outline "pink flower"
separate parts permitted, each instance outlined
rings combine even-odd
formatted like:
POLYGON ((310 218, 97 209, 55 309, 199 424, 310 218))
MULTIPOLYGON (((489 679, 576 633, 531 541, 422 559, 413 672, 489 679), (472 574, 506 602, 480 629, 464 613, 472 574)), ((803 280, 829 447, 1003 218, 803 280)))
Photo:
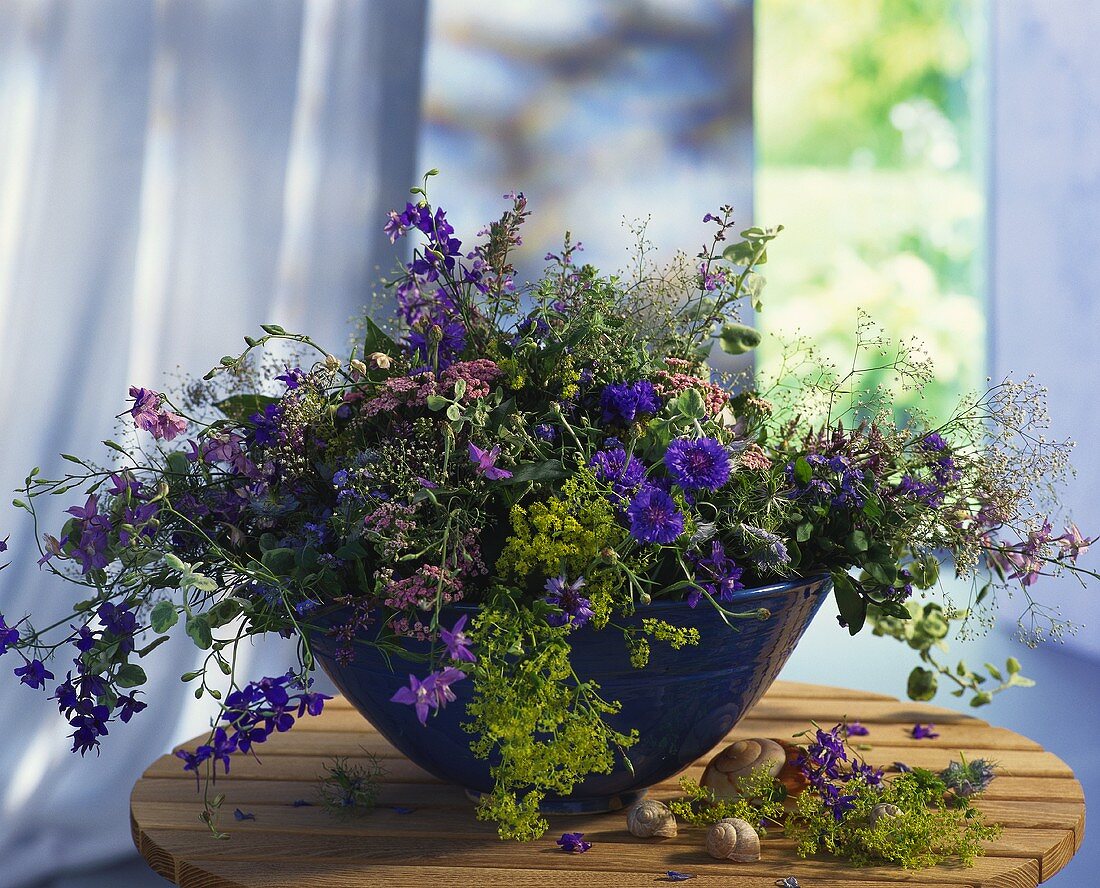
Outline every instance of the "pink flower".
POLYGON ((1085 538, 1075 523, 1071 522, 1065 528, 1063 534, 1053 539, 1059 546, 1063 555, 1075 562, 1078 556, 1085 554, 1092 543, 1096 542, 1098 538, 1085 538))

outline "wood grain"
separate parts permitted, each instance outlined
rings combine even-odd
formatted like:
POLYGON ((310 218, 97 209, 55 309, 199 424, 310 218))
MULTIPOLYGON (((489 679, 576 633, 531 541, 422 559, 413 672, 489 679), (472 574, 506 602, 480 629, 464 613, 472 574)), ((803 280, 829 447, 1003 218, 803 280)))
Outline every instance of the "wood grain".
MULTIPOLYGON (((1063 868, 1080 846, 1086 825, 1082 788, 1066 764, 1028 738, 956 712, 847 689, 778 682, 727 739, 751 736, 791 737, 814 721, 827 724, 846 717, 870 728, 861 755, 882 767, 897 762, 939 769, 960 753, 999 762, 999 775, 979 804, 1004 830, 974 867, 944 866, 915 872, 893 867, 854 868, 827 857, 798 859, 792 842, 777 834, 765 839, 762 860, 749 864, 721 863, 706 856, 697 830, 685 830, 675 839, 639 840, 627 834, 623 814, 554 818, 547 838, 527 845, 500 842, 491 824, 478 822, 462 790, 440 782, 404 758, 342 699, 332 700, 320 718, 304 720, 294 731, 276 736, 259 748, 262 763, 244 756, 234 760, 232 776, 219 779, 230 840, 215 841, 197 816, 201 806, 193 775, 182 772, 178 758, 166 755, 152 764, 132 790, 131 813, 135 845, 156 872, 186 888, 364 885, 563 888, 604 882, 613 887, 660 884, 667 870, 691 871, 699 888, 730 884, 731 875, 745 888, 773 888, 777 878, 795 874, 806 886, 874 888, 907 885, 1033 888, 1063 868), (317 782, 326 761, 337 755, 354 760, 369 753, 383 759, 387 771, 376 810, 359 819, 336 819, 317 804, 317 782), (553 841, 563 831, 583 831, 595 846, 585 855, 562 854, 553 841), (914 741, 908 732, 916 721, 936 723, 940 738, 914 741), (228 814, 238 807, 256 818, 235 823, 228 814)), ((673 779, 650 790, 654 798, 673 798, 678 792, 673 779)), ((684 772, 700 777, 704 760, 684 772)))

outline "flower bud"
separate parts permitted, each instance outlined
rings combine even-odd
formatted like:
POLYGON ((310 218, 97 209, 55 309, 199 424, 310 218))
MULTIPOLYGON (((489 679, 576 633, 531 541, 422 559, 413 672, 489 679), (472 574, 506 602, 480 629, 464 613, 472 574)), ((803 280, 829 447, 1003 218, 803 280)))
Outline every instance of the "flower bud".
POLYGON ((443 338, 443 332, 441 326, 437 324, 434 324, 429 328, 427 337, 429 342, 434 345, 437 345, 441 343, 443 338))
POLYGON ((367 372, 367 366, 361 361, 357 359, 350 360, 350 368, 357 373, 364 374, 367 372))
POLYGON ((329 370, 334 371, 340 369, 341 364, 340 360, 333 355, 329 354, 325 356, 325 365, 329 370))

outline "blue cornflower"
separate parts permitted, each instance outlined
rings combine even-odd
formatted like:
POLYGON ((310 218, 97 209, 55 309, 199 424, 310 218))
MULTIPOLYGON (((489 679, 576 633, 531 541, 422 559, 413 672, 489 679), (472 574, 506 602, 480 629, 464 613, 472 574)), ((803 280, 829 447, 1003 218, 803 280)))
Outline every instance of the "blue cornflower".
POLYGON ((638 458, 628 455, 622 447, 599 451, 593 455, 589 461, 589 465, 595 472, 597 480, 611 486, 614 494, 612 500, 617 506, 635 493, 645 478, 645 466, 638 458))
POLYGON ((664 458, 665 467, 674 481, 685 490, 716 490, 726 483, 730 477, 731 465, 728 450, 718 441, 710 436, 697 439, 678 438, 669 445, 664 458))
POLYGON ((23 666, 14 669, 14 674, 20 678, 21 683, 25 684, 34 689, 44 688, 46 681, 54 679, 54 674, 46 669, 43 662, 37 659, 32 659, 23 666))
POLYGON ((646 484, 634 497, 627 510, 631 535, 640 542, 668 544, 674 542, 684 531, 684 517, 669 494, 654 485, 646 484))
POLYGON ((647 380, 640 380, 633 383, 608 384, 602 391, 600 402, 603 423, 624 427, 629 426, 644 415, 655 415, 660 409, 660 400, 652 383, 647 380))
POLYGON ((551 626, 560 626, 568 624, 575 628, 582 628, 593 615, 590 600, 580 595, 580 589, 586 585, 583 575, 570 583, 564 574, 557 577, 548 579, 545 585, 547 603, 559 607, 563 613, 550 615, 547 620, 551 626))

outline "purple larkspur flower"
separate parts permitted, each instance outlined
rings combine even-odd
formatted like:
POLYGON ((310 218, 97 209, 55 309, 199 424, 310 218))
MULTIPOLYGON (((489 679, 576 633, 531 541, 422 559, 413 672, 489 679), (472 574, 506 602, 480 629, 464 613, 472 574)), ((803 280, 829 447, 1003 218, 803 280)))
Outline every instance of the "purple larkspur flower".
POLYGON ((704 592, 714 599, 725 602, 732 600, 734 592, 745 587, 740 581, 742 570, 726 553, 724 546, 719 540, 714 540, 707 555, 693 552, 688 553, 688 559, 693 566, 695 587, 689 589, 686 600, 690 607, 696 607, 704 592))
POLYGON ((857 721, 847 722, 846 728, 848 736, 867 736, 869 733, 869 729, 857 721))
POLYGON ((947 443, 938 433, 930 432, 921 440, 920 445, 923 449, 934 452, 941 452, 948 449, 947 443))
POLYGON ((501 449, 499 445, 494 445, 490 451, 482 450, 470 441, 468 448, 470 461, 474 463, 476 472, 489 480, 500 480, 510 478, 513 474, 506 470, 496 467, 496 461, 499 457, 501 449))
POLYGON ((631 383, 607 384, 601 393, 600 404, 603 423, 625 427, 646 415, 656 414, 660 409, 660 401, 654 385, 647 380, 641 380, 631 383))
POLYGON ((158 391, 136 386, 129 386, 129 396, 134 399, 134 404, 129 411, 136 427, 153 433, 157 427, 161 397, 158 391))
POLYGON ((717 490, 729 480, 731 469, 731 462, 726 448, 714 438, 703 437, 698 439, 678 438, 669 445, 664 457, 664 464, 673 481, 686 490, 717 490))
POLYGON ((116 703, 118 710, 118 717, 124 723, 128 723, 134 715, 147 708, 147 703, 136 699, 136 691, 127 695, 123 695, 119 697, 116 703))
POLYGON ((1067 557, 1074 562, 1081 555, 1086 553, 1090 545, 1096 542, 1096 538, 1089 538, 1085 536, 1074 522, 1068 522, 1060 536, 1052 538, 1052 542, 1057 543, 1063 557, 1067 557))
POLYGON ((433 315, 420 323, 409 333, 406 343, 408 352, 426 363, 430 360, 432 349, 428 340, 428 332, 434 325, 440 329, 441 338, 436 349, 436 354, 439 370, 444 370, 451 366, 466 347, 467 328, 457 319, 437 315, 433 315))
POLYGON ((448 666, 428 676, 425 682, 430 681, 431 685, 430 691, 434 708, 441 709, 445 707, 447 703, 454 702, 457 698, 450 686, 466 678, 466 673, 455 667, 448 666))
POLYGON ((545 581, 546 602, 561 609, 561 614, 553 614, 548 617, 548 624, 555 626, 570 625, 575 628, 582 628, 594 614, 591 608, 591 601, 579 593, 585 585, 585 580, 582 575, 572 582, 563 574, 545 581))
POLYGON ((14 627, 9 627, 6 623, 4 616, 0 613, 0 655, 2 655, 17 644, 19 640, 19 630, 14 627))
POLYGON ((556 844, 564 851, 568 853, 583 853, 587 851, 592 847, 591 843, 584 840, 583 833, 577 832, 572 833, 565 833, 557 840, 556 844))
POLYGON ((684 516, 670 495, 665 491, 654 485, 646 484, 633 498, 627 510, 631 535, 640 542, 668 544, 674 542, 684 531, 684 516))
POLYGON ((286 371, 282 374, 276 376, 275 378, 283 382, 288 390, 295 390, 301 386, 305 379, 305 374, 300 367, 291 368, 287 367, 286 371))
POLYGON ((46 669, 42 661, 36 658, 29 660, 23 667, 18 667, 13 670, 15 675, 20 678, 20 682, 34 689, 44 688, 46 681, 54 678, 53 673, 46 669))
POLYGON ((446 629, 440 629, 440 637, 451 659, 471 662, 475 662, 476 658, 470 648, 470 638, 463 632, 468 618, 465 614, 458 619, 450 630, 446 629))
POLYGON ((558 430, 551 424, 542 423, 535 426, 534 430, 534 435, 541 440, 552 443, 558 439, 558 430))
POLYGON ((911 734, 912 738, 917 740, 924 739, 934 739, 940 737, 939 733, 934 731, 935 726, 932 722, 927 725, 916 723, 911 730, 911 734))
POLYGON ((410 673, 408 686, 401 688, 389 699, 394 702, 413 706, 418 719, 422 725, 426 726, 429 710, 437 707, 433 700, 433 681, 432 676, 428 676, 423 682, 410 673))

